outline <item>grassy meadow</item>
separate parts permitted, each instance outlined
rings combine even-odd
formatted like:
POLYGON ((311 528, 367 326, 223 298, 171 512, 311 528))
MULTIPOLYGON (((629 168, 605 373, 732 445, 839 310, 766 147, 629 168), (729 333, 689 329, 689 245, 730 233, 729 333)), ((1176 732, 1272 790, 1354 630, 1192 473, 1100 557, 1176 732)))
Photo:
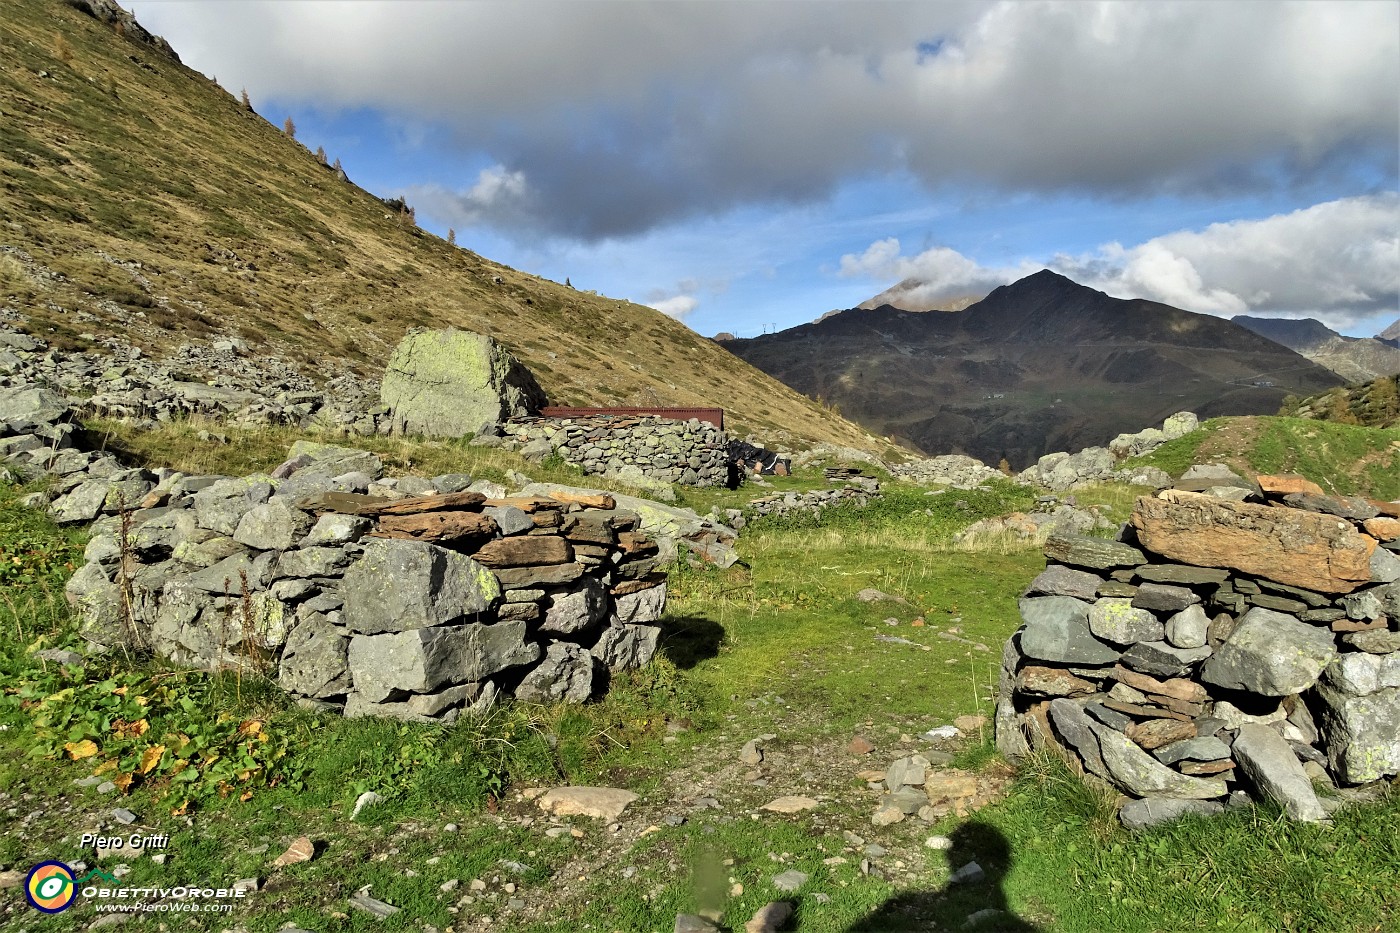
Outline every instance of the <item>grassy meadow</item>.
MULTIPOLYGON (((929 496, 924 488, 894 482, 870 509, 828 508, 821 521, 757 520, 740 539, 741 562, 728 570, 675 569, 659 657, 649 668, 618 677, 604 700, 578 708, 509 704, 453 727, 328 718, 293 707, 265 677, 176 670, 150 659, 94 659, 79 671, 35 659, 33 648, 78 646, 61 585, 81 559, 82 537, 17 504, 25 489, 0 487, 0 871, 22 872, 39 860, 85 861, 136 885, 259 883, 228 915, 135 916, 123 928, 273 931, 290 924, 314 931, 669 932, 679 912, 710 912, 725 930, 738 930, 762 904, 784 897, 797 905, 792 929, 810 932, 956 930, 980 910, 1003 911, 971 929, 1151 933, 1205 930, 1380 932, 1400 920, 1400 795, 1341 811, 1332 826, 1298 826, 1261 807, 1131 835, 1117 826, 1111 799, 1087 787, 1053 759, 1030 760, 1017 772, 995 754, 988 724, 945 743, 921 735, 960 716, 991 715, 1002 641, 1017 627, 1016 597, 1044 563, 1035 546, 1001 541, 983 551, 953 544, 952 535, 977 519, 1031 507, 1032 493, 1009 484, 929 496), (859 774, 912 753, 933 754, 978 776, 994 801, 966 816, 872 826, 876 797, 859 774), (545 816, 531 801, 537 790, 566 783, 620 786, 641 795, 617 823, 545 816), (132 810, 142 831, 170 834, 163 863, 129 850, 98 859, 77 844, 82 831, 129 832, 110 817, 114 807, 132 810), (317 845, 314 860, 279 868, 272 862, 302 834, 317 845), (772 798, 810 795, 819 805, 791 816, 761 810, 772 798), (400 909, 383 920, 349 905, 363 891, 400 909), (974 859, 986 870, 986 881, 949 887, 949 874, 974 859), (760 767, 738 761, 742 745, 765 735, 760 767), (776 889, 772 879, 790 870, 807 876, 791 894, 776 889), (355 799, 368 790, 384 798, 351 820, 355 799), (75 783, 94 775, 119 785, 108 794, 75 783), (873 587, 898 599, 864 603, 855 596, 873 587), (875 747, 863 756, 846 748, 859 735, 875 747), (948 836, 951 851, 928 847, 931 836, 948 836)), ((181 425, 139 435, 96 423, 112 448, 181 468, 235 472, 272 466, 292 438, 258 431, 212 447, 181 425)), ((506 470, 579 483, 569 467, 530 465, 496 449, 367 440, 394 468, 503 477, 506 470)), ((84 930, 95 918, 88 904, 40 921, 14 886, 0 891, 0 929, 84 930)), ((1109 485, 1079 495, 1124 518, 1135 490, 1109 485)), ((696 505, 733 505, 766 490, 692 494, 696 505)), ((779 481, 783 488, 820 487, 819 470, 779 481)))

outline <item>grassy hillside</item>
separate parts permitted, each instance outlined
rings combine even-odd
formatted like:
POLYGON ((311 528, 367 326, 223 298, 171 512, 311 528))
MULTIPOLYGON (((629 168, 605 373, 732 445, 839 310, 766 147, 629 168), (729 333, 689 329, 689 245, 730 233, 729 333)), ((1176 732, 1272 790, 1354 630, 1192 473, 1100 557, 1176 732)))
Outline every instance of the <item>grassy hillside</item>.
POLYGON ((310 374, 330 375, 346 367, 375 376, 406 328, 455 326, 495 335, 527 363, 556 402, 568 404, 654 404, 725 407, 739 432, 758 431, 780 443, 824 441, 875 449, 884 442, 747 365, 681 324, 649 308, 582 292, 501 266, 417 229, 409 218, 353 184, 211 80, 58 0, 2 0, 0 10, 0 311, 59 347, 85 347, 102 335, 118 335, 154 352, 222 332, 241 336, 262 352, 301 362, 310 374))
POLYGON ((1342 424, 1357 424, 1378 427, 1400 428, 1400 376, 1387 376, 1302 399, 1292 397, 1286 398, 1280 411, 1281 415, 1330 421, 1342 424))
POLYGON ((1196 431, 1165 444, 1144 457, 1134 459, 1129 463, 1157 466, 1176 476, 1194 463, 1225 463, 1244 474, 1277 473, 1302 473, 1328 490, 1340 494, 1363 494, 1390 500, 1400 498, 1400 430, 1288 417, 1210 418, 1196 431))

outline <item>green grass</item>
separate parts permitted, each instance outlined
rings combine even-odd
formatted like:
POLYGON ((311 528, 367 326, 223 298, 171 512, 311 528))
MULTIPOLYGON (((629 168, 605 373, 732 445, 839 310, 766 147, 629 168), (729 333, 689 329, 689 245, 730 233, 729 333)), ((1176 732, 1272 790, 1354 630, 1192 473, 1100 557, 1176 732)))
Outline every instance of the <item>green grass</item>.
MULTIPOLYGON (((137 811, 145 828, 172 834, 167 865, 125 856, 131 885, 260 877, 265 887, 233 918, 192 918, 188 928, 272 931, 289 921, 317 930, 487 929, 532 933, 666 930, 678 912, 717 909, 731 930, 779 893, 770 879, 791 868, 811 876, 793 897, 804 933, 956 929, 979 908, 1002 907, 1043 933, 1229 930, 1358 933, 1388 929, 1396 918, 1400 795, 1339 813, 1332 828, 1294 825, 1255 809, 1132 835, 1117 828, 1107 799, 1049 760, 1032 760, 1005 797, 964 820, 871 827, 873 799, 854 775, 919 745, 918 733, 967 713, 990 714, 1002 640, 1018 625, 1015 597, 1042 564, 1035 548, 979 553, 951 546, 950 535, 979 518, 1027 506, 1026 492, 1008 485, 930 497, 917 487, 894 483, 886 500, 867 510, 831 509, 822 522, 757 523, 739 542, 743 563, 727 570, 676 569, 659 658, 648 669, 619 677, 605 700, 583 707, 503 706, 485 720, 446 727, 320 717, 290 707, 273 686, 256 678, 174 671, 151 661, 127 669, 94 661, 79 675, 37 663, 29 647, 75 643, 59 588, 82 542, 17 504, 18 489, 0 488, 0 570, 10 575, 0 619, 0 788, 26 804, 0 816, 0 864, 23 867, 42 858, 92 859, 76 847, 78 828, 118 805, 137 811), (70 783, 110 760, 122 774, 152 739, 112 737, 116 720, 132 721, 134 696, 144 696, 150 736, 179 731, 218 742, 252 718, 279 755, 256 777, 195 782, 193 795, 156 768, 125 795, 103 796, 70 783), (568 782, 626 786, 644 796, 619 837, 589 820, 564 821, 582 836, 549 838, 521 790, 568 782), (100 751, 78 762, 57 754, 35 702, 47 701, 73 713, 64 742, 93 737, 100 751), (751 786, 733 760, 742 742, 766 732, 770 787, 751 786), (767 798, 811 789, 825 800, 818 809, 790 817, 759 812, 767 798), (347 908, 347 899, 363 886, 403 910, 383 922, 347 908), (321 846, 314 862, 273 870, 270 861, 302 833, 321 846), (948 874, 974 858, 989 872, 988 883, 947 888, 948 874), (853 832, 890 850, 864 875, 853 832), (722 796, 721 809, 690 812, 678 793, 722 796), (843 751, 853 733, 869 736, 879 750, 863 759, 843 751), (351 823, 350 808, 364 789, 387 798, 351 823), (853 597, 869 586, 905 600, 865 603, 853 597), (948 854, 922 846, 933 832, 954 838, 948 854), (508 883, 534 907, 521 914, 508 908, 508 883), (462 903, 471 878, 487 884, 462 903), (132 688, 115 701, 109 681, 132 688)), ((994 775, 1007 773, 986 731, 955 747, 954 766, 994 775)), ((1110 486, 1082 492, 1081 503, 1123 509, 1134 491, 1110 486)), ((82 907, 45 922, 53 930, 77 930, 92 918, 82 907)), ((243 457, 281 457, 282 437, 243 457)), ((0 926, 29 915, 0 901, 0 926)), ((139 918, 125 928, 154 931, 159 918, 139 918)))
POLYGON ((1139 833, 1125 832, 1110 819, 1110 807, 1054 759, 1034 761, 1006 801, 978 817, 1013 843, 1014 864, 1004 880, 1011 902, 1026 911, 1047 909, 1056 917, 1055 930, 1072 933, 1113 930, 1125 933, 1163 933, 1225 929, 1265 933, 1277 931, 1388 931, 1400 917, 1400 894, 1393 881, 1400 873, 1400 838, 1393 829, 1400 812, 1400 794, 1393 793, 1379 804, 1342 809, 1331 827, 1291 822, 1269 808, 1248 808, 1208 819, 1191 818, 1139 833))

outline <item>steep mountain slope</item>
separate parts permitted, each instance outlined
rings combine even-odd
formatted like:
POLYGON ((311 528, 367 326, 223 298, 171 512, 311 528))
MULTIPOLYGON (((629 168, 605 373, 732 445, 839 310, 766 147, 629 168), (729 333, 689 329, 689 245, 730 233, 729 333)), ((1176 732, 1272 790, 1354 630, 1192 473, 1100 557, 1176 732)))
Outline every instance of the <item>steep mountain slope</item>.
POLYGON ((883 443, 652 309, 587 293, 503 267, 415 228, 410 215, 357 187, 318 157, 133 27, 85 14, 108 0, 4 0, 0 28, 0 313, 59 347, 84 347, 110 336, 126 339, 155 354, 217 334, 240 336, 263 354, 283 357, 324 378, 351 368, 373 377, 409 326, 458 327, 493 334, 524 360, 556 402, 568 404, 656 404, 725 407, 739 432, 758 430, 776 442, 826 441, 875 449, 883 443))
POLYGON ((1384 342, 1392 346, 1400 347, 1400 319, 1398 319, 1376 336, 1377 340, 1384 342))
POLYGON ((843 414, 882 433, 898 435, 929 454, 963 452, 995 464, 1003 455, 1018 469, 1045 453, 1104 443, 1120 432, 1139 430, 1178 410, 1193 410, 1201 416, 1274 413, 1286 394, 1311 394, 1341 383, 1339 377, 1277 344, 1229 322, 1147 301, 1115 299, 1046 270, 999 289, 965 311, 941 314, 909 313, 889 307, 831 318, 759 338, 726 342, 725 347, 811 396, 838 407, 843 414))
POLYGON ((1383 376, 1400 372, 1400 350, 1377 339, 1344 337, 1315 319, 1287 320, 1236 315, 1231 321, 1285 346, 1338 374, 1349 382, 1364 382, 1383 376))

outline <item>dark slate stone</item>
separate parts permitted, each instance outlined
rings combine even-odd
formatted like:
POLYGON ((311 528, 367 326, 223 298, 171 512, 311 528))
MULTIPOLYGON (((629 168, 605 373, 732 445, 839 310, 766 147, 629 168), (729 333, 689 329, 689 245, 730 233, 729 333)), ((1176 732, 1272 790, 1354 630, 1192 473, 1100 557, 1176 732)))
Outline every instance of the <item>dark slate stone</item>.
MULTIPOLYGON (((1309 590, 1260 578, 1257 582, 1257 588, 1252 592, 1259 592, 1259 588, 1269 592, 1293 598, 1302 601, 1312 608, 1319 608, 1329 606, 1332 602, 1332 597, 1309 590)), ((1239 587, 1242 592, 1246 592, 1243 587, 1239 587)))
POLYGON ((1185 587, 1148 582, 1141 585, 1132 599, 1132 607, 1159 612, 1175 613, 1185 609, 1189 606, 1200 602, 1200 597, 1185 587))
POLYGON ((1143 799, 1131 800, 1124 804, 1118 815, 1125 829, 1138 830, 1175 821, 1189 814, 1205 816, 1212 816, 1223 812, 1224 808, 1220 803, 1212 801, 1177 799, 1161 797, 1151 797, 1143 799))
POLYGON ((1248 597, 1248 603, 1252 605, 1291 614, 1300 613, 1308 609, 1307 604, 1299 600, 1290 599, 1285 597, 1268 594, 1259 594, 1248 597))
POLYGON ((1123 713, 1108 708, 1099 703, 1091 703, 1084 706, 1085 712, 1103 724, 1121 732, 1134 722, 1132 718, 1123 713))
POLYGON ((1044 552, 1047 557, 1065 564, 1099 570, 1123 567, 1134 567, 1145 562, 1146 558, 1139 549, 1126 544, 1085 536, 1063 535, 1052 535, 1045 543, 1044 552))
POLYGON ((1057 699, 1050 702, 1049 715, 1056 732, 1076 751, 1089 772, 1105 779, 1109 779, 1109 772, 1101 756, 1097 739, 1094 734, 1090 721, 1083 708, 1070 700, 1057 699))
POLYGON ((1189 649, 1176 648, 1164 641, 1137 643, 1122 655, 1122 663, 1131 669, 1154 676, 1168 678, 1181 676, 1196 664, 1211 656, 1212 650, 1208 647, 1189 649))
POLYGON ((1229 572, 1223 569, 1196 567, 1177 564, 1146 564, 1135 569, 1135 574, 1138 579, 1151 582, 1190 585, 1217 584, 1224 582, 1229 577, 1229 572))

